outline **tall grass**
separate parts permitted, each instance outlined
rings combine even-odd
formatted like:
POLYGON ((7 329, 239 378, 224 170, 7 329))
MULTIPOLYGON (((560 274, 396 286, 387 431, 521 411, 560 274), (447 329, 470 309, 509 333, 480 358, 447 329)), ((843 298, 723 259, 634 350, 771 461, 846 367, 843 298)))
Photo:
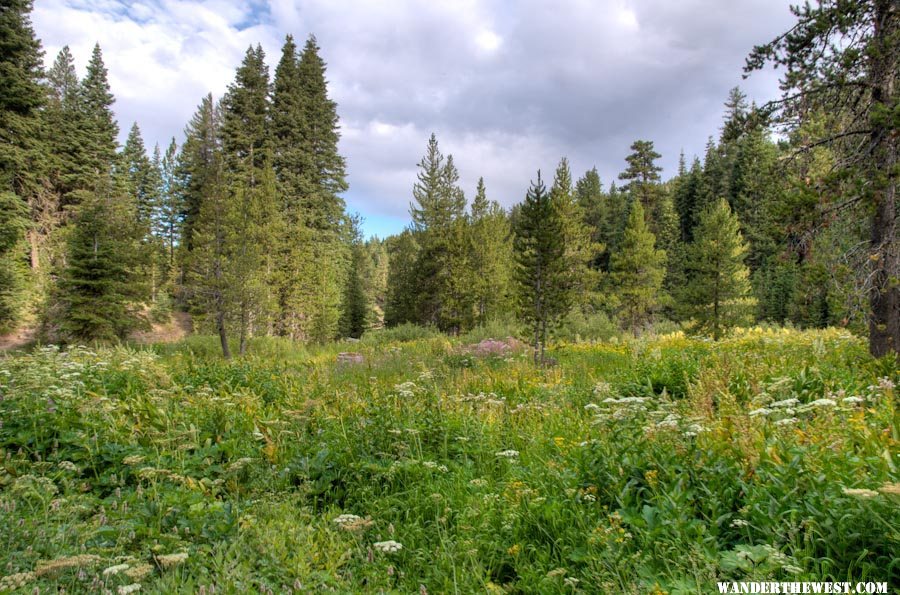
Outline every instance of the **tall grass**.
POLYGON ((0 360, 0 590, 116 590, 140 583, 142 592, 511 592, 707 593, 722 579, 881 580, 900 585, 900 441, 895 362, 871 360, 860 340, 843 332, 752 329, 715 344, 675 334, 614 343, 571 343, 554 349, 560 366, 535 370, 527 353, 474 357, 460 343, 428 331, 406 329, 365 337, 361 342, 304 348, 276 340, 255 340, 246 359, 220 361, 213 337, 146 349, 44 349, 0 360), (339 351, 362 353, 363 363, 338 363, 339 351))

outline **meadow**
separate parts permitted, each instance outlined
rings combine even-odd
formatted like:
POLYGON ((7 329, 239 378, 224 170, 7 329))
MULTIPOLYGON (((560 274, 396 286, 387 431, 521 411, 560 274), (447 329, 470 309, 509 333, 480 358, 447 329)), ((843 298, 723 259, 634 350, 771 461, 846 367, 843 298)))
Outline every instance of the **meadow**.
POLYGON ((892 589, 900 587, 900 421, 896 360, 872 360, 863 341, 842 330, 800 331, 754 327, 717 343, 676 334, 617 341, 559 344, 550 353, 558 365, 537 369, 526 349, 489 343, 485 349, 466 349, 467 341, 413 329, 372 333, 359 342, 305 348, 270 339, 255 340, 245 358, 224 362, 212 337, 190 337, 175 344, 119 348, 44 347, 0 357, 0 592, 227 593, 337 592, 342 593, 711 593, 717 580, 815 580, 888 581, 892 589), (363 357, 338 357, 349 350, 363 357))

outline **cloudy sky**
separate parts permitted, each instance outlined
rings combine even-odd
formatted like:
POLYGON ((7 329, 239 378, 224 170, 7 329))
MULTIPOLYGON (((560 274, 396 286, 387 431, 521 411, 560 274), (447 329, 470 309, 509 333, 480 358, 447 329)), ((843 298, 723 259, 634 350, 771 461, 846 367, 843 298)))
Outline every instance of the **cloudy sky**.
POLYGON ((148 145, 165 145, 172 136, 181 142, 183 128, 205 93, 222 96, 249 44, 262 43, 273 73, 285 35, 291 32, 301 45, 309 34, 316 34, 326 63, 331 95, 337 102, 342 125, 341 151, 347 157, 350 189, 345 196, 350 209, 363 214, 367 233, 384 235, 404 228, 418 161, 432 131, 436 133, 443 152, 453 154, 469 197, 479 176, 484 176, 490 197, 507 206, 519 201, 538 167, 550 175, 560 157, 567 155, 577 176, 596 165, 606 185, 621 171, 631 142, 639 138, 655 141, 667 177, 673 174, 679 153, 702 154, 708 136, 718 133, 727 90, 738 84, 758 103, 777 96, 777 78, 771 70, 741 81, 742 62, 753 45, 769 40, 790 25, 789 0, 279 0, 243 2, 224 0, 36 0, 32 19, 50 64, 63 45, 70 45, 82 74, 94 42, 100 42, 117 102, 114 106, 124 137, 132 122, 137 121, 148 145))

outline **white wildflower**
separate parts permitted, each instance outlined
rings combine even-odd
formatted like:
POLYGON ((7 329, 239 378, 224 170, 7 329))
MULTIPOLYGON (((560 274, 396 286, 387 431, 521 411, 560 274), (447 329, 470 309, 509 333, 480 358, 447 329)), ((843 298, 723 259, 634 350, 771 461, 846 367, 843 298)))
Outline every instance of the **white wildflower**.
POLYGON ((403 548, 402 544, 393 540, 386 541, 373 543, 373 547, 378 550, 385 553, 393 553, 398 551, 403 548))
POLYGON ((510 449, 501 451, 495 453, 495 456, 503 458, 513 459, 519 457, 519 451, 510 449))
POLYGON ((793 424, 798 422, 798 419, 794 417, 790 417, 792 418, 787 418, 781 419, 775 422, 776 427, 777 426, 785 426, 793 424))
POLYGON ((588 404, 584 406, 584 409, 588 411, 598 411, 601 409, 600 406, 594 403, 588 403, 588 404))
POLYGON ((836 405, 836 402, 832 399, 827 398, 823 398, 812 401, 806 405, 807 408, 818 407, 832 407, 836 405))
POLYGON ((848 397, 842 398, 842 402, 846 404, 857 404, 865 402, 864 398, 857 396, 852 396, 848 397))
POLYGON ((343 525, 347 523, 351 523, 359 521, 361 517, 353 514, 341 514, 333 520, 334 524, 343 525))
POLYGON ((886 377, 878 378, 878 387, 883 391, 889 391, 895 389, 895 384, 890 378, 886 377))
POLYGON ((763 407, 752 411, 747 414, 751 417, 764 416, 770 415, 773 411, 771 409, 763 407))
POLYGON ((771 403, 770 408, 779 408, 792 407, 799 404, 801 402, 796 398, 790 398, 771 403))
POLYGON ((730 526, 734 528, 737 528, 746 527, 750 525, 749 521, 748 521, 744 519, 735 519, 731 522, 730 526))
POLYGON ((141 584, 137 583, 133 583, 131 584, 118 587, 117 591, 118 595, 128 595, 136 592, 141 589, 141 584))
POLYGON ((115 575, 130 568, 129 564, 119 564, 107 568, 102 571, 103 576, 108 576, 115 575))

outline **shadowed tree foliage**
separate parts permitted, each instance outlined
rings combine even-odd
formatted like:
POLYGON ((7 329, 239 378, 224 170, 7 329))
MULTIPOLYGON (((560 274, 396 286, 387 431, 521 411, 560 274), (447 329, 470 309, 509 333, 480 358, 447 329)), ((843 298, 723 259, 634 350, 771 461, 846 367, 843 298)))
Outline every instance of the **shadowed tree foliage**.
POLYGON ((870 216, 868 296, 870 309, 869 340, 871 354, 879 356, 900 351, 900 244, 897 227, 897 194, 900 93, 900 5, 894 0, 822 0, 815 5, 809 3, 791 8, 798 21, 791 29, 768 43, 756 47, 747 60, 745 72, 749 73, 770 63, 785 68, 780 84, 784 93, 782 99, 767 106, 788 129, 819 113, 828 113, 831 125, 798 148, 802 152, 824 145, 833 148, 838 158, 834 174, 825 181, 841 188, 821 210, 822 219, 832 218, 859 202, 867 203, 870 216))

